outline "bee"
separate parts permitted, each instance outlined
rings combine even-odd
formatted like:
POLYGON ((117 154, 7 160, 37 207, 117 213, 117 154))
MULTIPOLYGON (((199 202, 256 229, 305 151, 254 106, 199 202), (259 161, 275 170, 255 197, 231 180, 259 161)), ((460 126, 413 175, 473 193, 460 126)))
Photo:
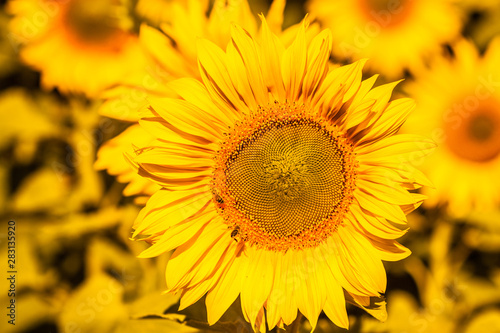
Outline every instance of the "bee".
POLYGON ((225 204, 224 200, 220 194, 216 191, 214 189, 213 193, 215 201, 217 207, 221 209, 225 209, 225 204))
POLYGON ((217 193, 215 195, 215 199, 217 203, 221 205, 224 204, 224 201, 222 197, 217 193))
POLYGON ((238 236, 240 229, 240 227, 238 226, 234 226, 236 227, 232 230, 231 234, 231 238, 235 240, 237 242, 239 241, 238 238, 235 238, 238 236))

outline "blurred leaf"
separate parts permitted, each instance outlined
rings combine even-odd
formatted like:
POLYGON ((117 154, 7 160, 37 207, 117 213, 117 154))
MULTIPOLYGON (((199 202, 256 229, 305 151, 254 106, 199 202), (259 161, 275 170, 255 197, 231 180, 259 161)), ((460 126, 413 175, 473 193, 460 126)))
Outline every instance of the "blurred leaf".
POLYGON ((400 332, 412 333, 425 332, 432 332, 451 333, 453 328, 453 323, 447 312, 442 308, 434 307, 426 309, 419 308, 418 304, 412 295, 406 292, 400 291, 396 291, 388 294, 388 317, 385 323, 380 322, 368 317, 363 317, 362 332, 371 333, 400 332))
POLYGON ((43 138, 56 136, 59 132, 57 127, 32 98, 25 90, 17 88, 13 88, 3 92, 0 96, 0 118, 3 120, 0 123, 0 149, 4 148, 15 141, 21 151, 17 156, 23 159, 22 163, 30 159, 34 152, 36 147, 36 143, 43 138))
POLYGON ((474 225, 479 226, 486 229, 497 232, 500 232, 500 223, 497 222, 500 221, 500 209, 496 209, 498 210, 494 210, 482 212, 474 212, 469 215, 467 219, 467 222, 474 225))
POLYGON ((60 203, 64 203, 70 192, 70 186, 68 177, 57 174, 53 169, 46 167, 35 172, 26 177, 13 197, 13 210, 17 212, 26 212, 51 211, 54 213, 60 212, 65 207, 60 203))
POLYGON ((472 227, 467 229, 462 236, 463 242, 470 247, 480 251, 491 252, 500 251, 500 224, 497 222, 500 221, 500 209, 484 212, 474 212, 469 215, 466 222, 472 227))
POLYGON ((491 332, 500 332, 500 310, 496 308, 491 310, 485 311, 474 317, 467 326, 464 333, 491 332))
POLYGON ((500 232, 494 232, 484 229, 474 228, 466 231, 463 236, 463 240, 465 244, 470 247, 476 249, 480 251, 489 252, 495 252, 500 251, 500 232))
MULTIPOLYGON (((134 302, 130 306, 130 314, 133 319, 150 316, 157 316, 162 317, 166 311, 168 309, 172 306, 177 303, 179 299, 179 295, 170 294, 163 294, 155 292, 144 296, 134 302)), ((182 316, 183 318, 186 316, 182 316)))
MULTIPOLYGON (((41 291, 52 286, 56 283, 56 278, 53 271, 44 267, 37 256, 37 243, 36 239, 37 233, 29 224, 22 220, 18 220, 15 225, 16 237, 16 267, 22 277, 16 281, 16 290, 20 291, 28 288, 41 291)), ((2 248, 0 254, 2 258, 7 258, 7 239, 1 239, 2 248)), ((8 280, 4 279, 0 279, 0 284, 1 290, 8 290, 7 285, 8 280)))
MULTIPOLYGON (((44 295, 32 293, 28 295, 19 297, 16 298, 16 308, 17 314, 15 324, 15 326, 8 325, 7 328, 11 328, 5 332, 25 332, 42 322, 53 322, 61 309, 52 302, 49 302, 44 295)), ((2 299, 2 305, 7 304, 2 299)))
MULTIPOLYGON (((492 280, 471 276, 461 276, 459 281, 463 281, 460 285, 460 291, 463 297, 464 306, 466 306, 469 313, 470 313, 475 309, 490 304, 500 302, 500 278, 493 277, 492 280)), ((497 272, 497 276, 500 277, 500 276, 497 272)))
POLYGON ((38 238, 42 245, 48 245, 53 242, 57 243, 59 239, 64 239, 70 241, 73 239, 77 239, 86 234, 99 231, 110 228, 119 224, 124 219, 127 214, 127 208, 119 208, 109 207, 90 214, 70 214, 58 219, 52 219, 44 221, 40 221, 39 236, 38 238))
POLYGON ((58 327, 61 332, 101 332, 99 333, 113 332, 116 327, 127 319, 127 310, 125 306, 122 302, 123 290, 123 286, 116 280, 105 274, 95 274, 89 278, 78 288, 74 292, 66 303, 58 319, 58 327))
MULTIPOLYGON (((141 267, 136 257, 122 248, 118 246, 115 242, 111 242, 111 240, 99 237, 94 237, 89 243, 86 258, 86 266, 88 274, 108 273, 117 279, 122 283, 124 290, 124 300, 134 299, 140 296, 143 291, 142 284, 147 282, 142 278, 147 276, 147 272, 142 271, 141 267)), ((160 289, 156 292, 160 295, 160 289)))

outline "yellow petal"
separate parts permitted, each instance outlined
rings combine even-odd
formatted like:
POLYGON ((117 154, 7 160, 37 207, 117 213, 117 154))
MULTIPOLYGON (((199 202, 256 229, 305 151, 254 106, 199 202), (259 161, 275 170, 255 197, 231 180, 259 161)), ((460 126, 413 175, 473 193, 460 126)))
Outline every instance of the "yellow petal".
POLYGON ((342 328, 349 329, 349 323, 346 309, 346 305, 344 295, 342 288, 338 282, 329 271, 323 273, 324 283, 324 288, 325 288, 327 297, 323 309, 328 318, 334 322, 338 326, 342 328))
POLYGON ((284 52, 284 48, 277 37, 272 33, 267 25, 266 21, 262 16, 261 41, 261 52, 260 54, 262 71, 265 84, 276 100, 284 102, 286 98, 286 94, 281 73, 281 59, 284 52))
POLYGON ((187 286, 199 283, 220 267, 222 256, 233 241, 227 231, 227 227, 223 222, 218 219, 214 219, 201 231, 176 249, 169 260, 166 271, 167 286, 171 292, 187 286))
POLYGON ((198 61, 202 78, 204 83, 208 90, 215 104, 222 109, 225 109, 233 113, 237 116, 242 112, 246 111, 248 108, 239 97, 237 92, 234 88, 226 66, 227 60, 226 54, 219 48, 208 40, 199 39, 198 42, 198 61))
POLYGON ((246 273, 241 272, 241 274, 245 274, 242 285, 246 287, 242 289, 241 296, 241 302, 242 308, 253 328, 254 326, 258 315, 270 293, 273 284, 275 255, 266 250, 249 248, 245 255, 248 255, 249 261, 246 273))
POLYGON ((302 93, 305 99, 316 92, 328 72, 329 67, 328 62, 330 55, 332 43, 331 40, 331 34, 330 30, 324 30, 313 39, 308 49, 307 60, 307 68, 303 84, 302 93))
POLYGON ((192 135, 202 136, 208 140, 215 142, 221 139, 223 126, 217 119, 190 103, 182 100, 170 98, 149 98, 150 102, 155 112, 159 115, 166 121, 180 131, 188 133, 192 135))
POLYGON ((243 275, 240 273, 246 271, 247 260, 246 257, 235 255, 220 278, 215 287, 208 293, 206 298, 207 314, 207 319, 209 324, 212 325, 219 320, 222 315, 236 299, 241 292, 243 275))
POLYGON ((141 119, 138 123, 154 137, 161 140, 174 142, 184 144, 191 144, 195 143, 201 145, 208 145, 213 142, 206 138, 196 135, 194 135, 181 131, 165 121, 158 113, 151 108, 148 107, 140 110, 140 115, 141 119))
POLYGON ((210 191, 206 188, 199 187, 188 191, 175 191, 163 189, 154 194, 150 199, 145 207, 141 211, 137 218, 134 226, 136 229, 132 237, 134 237, 141 233, 144 234, 153 234, 165 230, 170 226, 174 225, 188 218, 203 208, 207 204, 211 197, 210 191))
POLYGON ((276 255, 276 264, 274 268, 274 276, 273 285, 269 296, 266 303, 266 313, 268 325, 269 328, 274 328, 277 324, 281 318, 279 310, 282 303, 284 303, 284 282, 282 279, 282 271, 283 255, 276 255))
POLYGON ((319 279, 321 273, 320 271, 325 268, 317 261, 314 255, 317 252, 309 250, 304 250, 295 252, 295 270, 298 286, 297 284, 296 294, 298 307, 301 312, 309 321, 312 327, 312 331, 316 327, 319 315, 326 300, 326 294, 319 279))
POLYGON ((352 97, 360 87, 362 75, 362 69, 366 61, 367 60, 361 60, 352 64, 334 69, 329 72, 323 81, 318 91, 313 98, 312 103, 319 106, 319 113, 332 118, 339 110, 341 105, 352 97))
POLYGON ((330 272, 338 283, 346 290, 354 293, 366 295, 371 295, 371 291, 366 291, 366 288, 360 286, 358 282, 354 280, 349 280, 348 276, 345 276, 341 267, 343 264, 340 257, 341 253, 339 250, 338 245, 331 241, 327 241, 326 243, 318 247, 320 253, 321 253, 320 257, 326 264, 326 265, 330 270, 330 272))
POLYGON ((232 39, 227 49, 228 60, 234 59, 234 61, 229 61, 228 64, 240 65, 238 67, 231 67, 229 73, 234 83, 238 83, 237 87, 241 86, 246 88, 242 91, 238 90, 240 94, 245 100, 247 105, 255 109, 257 105, 265 105, 269 102, 268 99, 267 87, 265 86, 259 60, 259 55, 254 41, 248 32, 247 32, 237 25, 232 25, 231 30, 232 39), (229 53, 231 49, 233 51, 231 55, 229 53))
POLYGON ((386 219, 382 217, 374 216, 367 211, 363 211, 361 207, 353 203, 350 208, 350 213, 346 217, 354 224, 359 225, 360 228, 370 234, 386 239, 395 239, 400 237, 406 233, 407 229, 400 229, 390 224, 386 219))
POLYGON ((378 257, 373 255, 373 247, 366 238, 354 230, 349 226, 340 226, 328 241, 333 246, 337 246, 339 253, 338 261, 340 270, 347 280, 351 281, 359 289, 370 295, 377 296, 385 291, 387 281, 385 271, 381 261, 378 257))
POLYGON ((392 101, 388 104, 386 109, 367 132, 366 136, 358 143, 358 145, 380 139, 395 134, 400 128, 406 120, 409 115, 415 108, 415 101, 408 98, 403 98, 392 101))
POLYGON ((213 210, 208 210, 200 214, 195 215, 168 228, 158 239, 152 246, 142 252, 137 256, 140 258, 151 258, 172 250, 178 247, 191 239, 196 234, 204 229, 209 222, 213 220, 216 215, 213 210))
POLYGON ((410 250, 402 245, 398 242, 394 240, 389 240, 378 237, 371 235, 367 235, 367 238, 376 250, 381 260, 388 261, 398 261, 407 258, 411 254, 410 250))
POLYGON ((390 221, 400 224, 405 224, 407 221, 406 217, 399 206, 388 203, 380 200, 372 196, 361 191, 357 191, 355 194, 355 197, 361 207, 368 212, 373 214, 379 216, 383 217, 390 221))
POLYGON ((200 283, 188 288, 183 289, 181 295, 180 303, 178 311, 181 311, 200 300, 213 286, 216 282, 216 278, 210 278, 205 280, 200 283))
POLYGON ((286 94, 288 100, 294 101, 298 99, 302 86, 307 63, 307 51, 305 35, 306 24, 305 20, 301 25, 296 37, 291 46, 285 50, 282 59, 281 68, 284 86, 285 86, 286 94))
POLYGON ((236 120, 233 113, 229 112, 225 112, 225 109, 221 109, 215 106, 205 86, 198 80, 191 78, 183 78, 181 79, 175 80, 169 83, 169 87, 170 87, 185 100, 219 120, 227 126, 231 126, 236 120))
POLYGON ((290 325, 294 321, 297 316, 297 302, 296 300, 297 296, 298 280, 296 274, 290 274, 287 272, 294 272, 294 251, 287 251, 282 259, 282 268, 283 266, 282 273, 283 271, 282 278, 285 293, 284 300, 281 304, 281 308, 280 313, 282 317, 285 324, 290 325))
POLYGON ((360 175, 356 182, 357 187, 362 191, 368 194, 386 202, 391 204, 400 205, 411 204, 415 203, 415 198, 410 195, 410 193, 399 184, 389 179, 382 177, 371 176, 369 177, 364 177, 360 175))
POLYGON ((356 148, 356 151, 360 158, 367 160, 372 157, 375 158, 382 158, 397 157, 401 156, 402 158, 409 157, 406 155, 414 155, 418 157, 424 156, 432 151, 437 146, 434 142, 419 135, 405 134, 397 134, 399 135, 392 136, 366 146, 356 148))

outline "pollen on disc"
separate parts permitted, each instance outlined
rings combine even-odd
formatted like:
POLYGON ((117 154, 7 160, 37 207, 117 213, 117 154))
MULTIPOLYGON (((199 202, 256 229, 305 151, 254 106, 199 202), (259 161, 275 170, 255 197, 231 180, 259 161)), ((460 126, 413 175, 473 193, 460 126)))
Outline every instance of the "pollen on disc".
POLYGON ((236 207, 266 231, 278 237, 284 237, 296 234, 319 223, 329 216, 338 203, 342 201, 344 191, 343 152, 329 133, 314 122, 302 121, 286 121, 273 123, 257 132, 244 142, 228 162, 226 172, 228 189, 236 201, 236 207))

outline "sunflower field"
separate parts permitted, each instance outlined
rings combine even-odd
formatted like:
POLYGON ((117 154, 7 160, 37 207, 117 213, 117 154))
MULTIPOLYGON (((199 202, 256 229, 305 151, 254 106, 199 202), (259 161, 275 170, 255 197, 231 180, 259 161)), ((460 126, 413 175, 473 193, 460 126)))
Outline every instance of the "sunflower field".
POLYGON ((49 0, 3 0, 0 9, 0 268, 0 331, 18 333, 255 332, 470 333, 500 333, 500 0, 49 0))

